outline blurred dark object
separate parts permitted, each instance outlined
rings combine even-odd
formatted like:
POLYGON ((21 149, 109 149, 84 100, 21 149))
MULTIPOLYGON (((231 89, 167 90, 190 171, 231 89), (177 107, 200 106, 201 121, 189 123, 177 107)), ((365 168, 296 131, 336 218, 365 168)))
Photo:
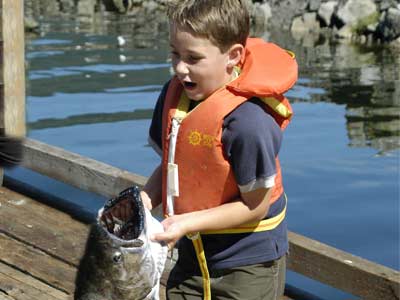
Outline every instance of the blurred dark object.
POLYGON ((0 167, 9 168, 15 167, 22 162, 23 154, 22 147, 22 143, 23 139, 15 137, 11 137, 1 134, 0 137, 0 167))

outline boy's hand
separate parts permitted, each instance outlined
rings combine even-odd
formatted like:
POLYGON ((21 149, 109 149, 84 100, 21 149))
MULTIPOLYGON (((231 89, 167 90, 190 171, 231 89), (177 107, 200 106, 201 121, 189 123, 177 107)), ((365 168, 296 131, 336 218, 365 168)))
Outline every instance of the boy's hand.
POLYGON ((163 242, 167 245, 169 250, 172 250, 179 239, 183 237, 187 233, 185 229, 185 221, 184 223, 185 218, 181 215, 176 215, 167 218, 161 222, 164 228, 164 232, 155 234, 150 238, 154 241, 159 242, 163 242))

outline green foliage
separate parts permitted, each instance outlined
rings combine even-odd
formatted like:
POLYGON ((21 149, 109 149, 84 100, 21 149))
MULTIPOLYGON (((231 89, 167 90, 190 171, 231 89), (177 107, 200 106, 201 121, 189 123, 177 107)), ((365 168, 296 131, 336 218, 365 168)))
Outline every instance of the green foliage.
POLYGON ((356 24, 352 26, 352 30, 355 34, 360 35, 366 32, 368 26, 373 24, 378 23, 380 15, 379 12, 375 12, 371 14, 359 20, 358 20, 356 24))

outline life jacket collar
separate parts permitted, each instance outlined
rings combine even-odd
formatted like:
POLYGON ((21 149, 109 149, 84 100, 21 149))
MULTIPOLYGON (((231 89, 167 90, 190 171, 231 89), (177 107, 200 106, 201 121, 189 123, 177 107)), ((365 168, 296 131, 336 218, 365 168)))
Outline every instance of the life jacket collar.
POLYGON ((272 43, 265 43, 262 39, 256 38, 249 38, 246 45, 244 58, 240 64, 241 72, 238 78, 227 84, 227 89, 233 92, 250 97, 268 97, 282 94, 289 90, 295 83, 297 79, 297 74, 298 66, 293 54, 283 49, 272 43))

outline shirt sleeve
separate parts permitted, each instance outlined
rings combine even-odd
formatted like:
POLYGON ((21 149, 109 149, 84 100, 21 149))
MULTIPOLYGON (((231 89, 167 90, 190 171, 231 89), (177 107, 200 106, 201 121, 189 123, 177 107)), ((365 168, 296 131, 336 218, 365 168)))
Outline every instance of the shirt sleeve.
POLYGON ((282 137, 282 131, 272 116, 263 109, 261 100, 254 98, 244 103, 237 108, 226 117, 223 124, 222 142, 224 146, 224 152, 230 163, 241 192, 249 192, 263 187, 268 188, 273 187, 276 174, 276 159, 281 145, 282 137))
POLYGON ((162 157, 162 118, 165 98, 168 88, 169 80, 164 86, 159 96, 156 104, 154 109, 151 124, 149 130, 149 134, 148 141, 149 145, 162 157))

